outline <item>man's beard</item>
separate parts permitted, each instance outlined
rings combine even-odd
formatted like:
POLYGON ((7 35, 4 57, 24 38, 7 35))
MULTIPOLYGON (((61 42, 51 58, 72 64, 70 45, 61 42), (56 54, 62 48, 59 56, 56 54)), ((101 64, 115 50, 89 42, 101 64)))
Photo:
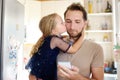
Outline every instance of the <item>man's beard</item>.
POLYGON ((82 36, 83 30, 85 28, 82 28, 81 32, 80 32, 75 36, 70 35, 68 31, 68 33, 70 38, 72 38, 76 40, 80 37, 82 36))
POLYGON ((70 37, 70 38, 77 39, 80 37, 81 37, 82 33, 82 31, 80 32, 75 36, 73 36, 68 33, 70 37))

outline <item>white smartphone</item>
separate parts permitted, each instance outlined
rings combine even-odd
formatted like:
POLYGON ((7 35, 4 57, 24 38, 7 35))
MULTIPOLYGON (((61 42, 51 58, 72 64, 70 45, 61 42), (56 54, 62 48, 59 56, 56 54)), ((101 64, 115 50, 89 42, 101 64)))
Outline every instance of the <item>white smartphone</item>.
POLYGON ((59 61, 58 63, 59 65, 67 67, 71 69, 71 63, 67 61, 59 61))

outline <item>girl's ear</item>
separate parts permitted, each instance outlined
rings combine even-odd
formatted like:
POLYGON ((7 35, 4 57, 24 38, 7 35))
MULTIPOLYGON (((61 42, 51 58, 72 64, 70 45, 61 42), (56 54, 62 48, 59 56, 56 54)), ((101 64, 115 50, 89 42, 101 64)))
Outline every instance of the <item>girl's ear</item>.
POLYGON ((53 28, 51 32, 53 34, 55 31, 53 28))
POLYGON ((56 34, 56 30, 54 29, 53 28, 51 34, 56 34))

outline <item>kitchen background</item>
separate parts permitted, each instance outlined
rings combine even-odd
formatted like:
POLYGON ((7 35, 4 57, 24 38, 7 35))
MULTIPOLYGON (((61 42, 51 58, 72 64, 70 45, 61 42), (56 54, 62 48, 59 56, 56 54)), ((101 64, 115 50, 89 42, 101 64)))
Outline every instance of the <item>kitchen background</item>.
POLYGON ((28 72, 24 68, 29 58, 29 53, 33 45, 38 39, 41 35, 38 26, 41 17, 50 13, 56 12, 63 17, 64 12, 67 6, 72 3, 75 2, 80 2, 85 8, 88 13, 88 21, 89 23, 87 27, 86 34, 86 38, 101 44, 104 50, 105 62, 104 68, 105 66, 105 80, 120 80, 120 29, 120 14, 119 16, 120 10, 119 11, 120 5, 120 0, 4 0, 0 0, 0 20, 1 18, 0 25, 0 53, 0 65, 1 63, 0 70, 1 74, 0 76, 1 80, 28 80, 28 72), (116 73, 116 69, 117 71, 118 69, 117 74, 116 73))

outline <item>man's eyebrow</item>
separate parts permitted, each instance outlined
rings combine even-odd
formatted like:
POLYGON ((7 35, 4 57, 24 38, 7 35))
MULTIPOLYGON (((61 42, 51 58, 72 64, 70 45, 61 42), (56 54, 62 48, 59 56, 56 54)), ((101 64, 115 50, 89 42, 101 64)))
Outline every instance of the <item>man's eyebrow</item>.
POLYGON ((72 21, 69 19, 65 19, 65 21, 72 21))
POLYGON ((64 19, 67 20, 71 20, 69 19, 64 19))
MULTIPOLYGON (((65 19, 65 21, 71 21, 71 19, 65 19)), ((82 21, 80 19, 76 19, 75 21, 82 21)))
POLYGON ((78 19, 77 19, 74 21, 82 21, 78 19))

